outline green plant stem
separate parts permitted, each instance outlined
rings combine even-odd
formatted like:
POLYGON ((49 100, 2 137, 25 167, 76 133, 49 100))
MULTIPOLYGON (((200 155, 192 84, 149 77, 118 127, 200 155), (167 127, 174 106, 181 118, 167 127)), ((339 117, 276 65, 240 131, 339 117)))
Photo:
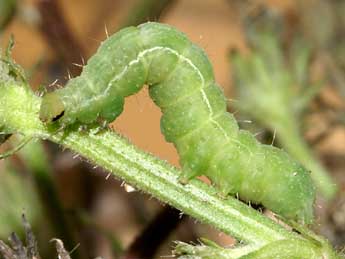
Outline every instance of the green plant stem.
POLYGON ((78 132, 72 131, 63 137, 56 135, 50 136, 49 139, 66 147, 84 156, 92 162, 105 168, 130 184, 179 209, 205 223, 211 224, 228 234, 230 234, 243 241, 254 243, 264 243, 292 235, 290 233, 250 208, 235 199, 231 198, 224 200, 217 195, 213 188, 204 184, 198 180, 191 181, 189 185, 182 185, 178 180, 180 172, 174 168, 152 156, 140 151, 128 142, 113 132, 106 131, 101 133, 95 134, 91 132, 78 132))
POLYGON ((323 167, 313 155, 304 140, 300 133, 298 128, 294 126, 290 121, 294 121, 290 119, 288 123, 281 123, 279 126, 277 123, 276 127, 271 127, 276 129, 278 139, 280 143, 287 151, 290 154, 297 159, 307 168, 312 172, 311 176, 316 184, 316 186, 321 192, 326 199, 330 199, 335 196, 335 194, 337 191, 337 186, 329 175, 323 167))
POLYGON ((181 256, 177 257, 180 259, 199 259, 197 258, 208 259, 216 258, 219 259, 235 259, 239 258, 260 248, 260 246, 254 245, 249 245, 241 247, 230 249, 224 249, 220 247, 214 247, 203 245, 196 246, 188 244, 181 242, 177 242, 177 245, 174 250, 174 253, 181 256))
POLYGON ((259 247, 256 245, 249 245, 241 246, 231 249, 224 249, 218 246, 210 246, 204 245, 194 246, 179 242, 175 249, 175 253, 183 256, 177 257, 180 259, 199 259, 197 258, 210 259, 216 258, 219 259, 277 259, 275 258, 284 259, 300 258, 307 259, 334 258, 334 255, 325 253, 314 244, 310 242, 291 240, 279 240, 263 247, 259 247))
POLYGON ((139 189, 149 193, 160 200, 173 206, 203 222, 214 226, 220 230, 244 242, 259 244, 265 244, 275 240, 298 237, 251 208, 234 198, 230 197, 226 199, 221 198, 213 187, 207 185, 199 180, 194 180, 184 186, 177 180, 181 172, 164 162, 138 149, 116 133, 109 131, 95 132, 95 130, 83 131, 66 129, 55 134, 50 133, 38 119, 38 113, 41 99, 33 95, 29 89, 23 87, 7 86, 2 88, 0 100, 0 124, 4 122, 4 127, 9 131, 51 140, 82 155, 93 163, 99 165, 108 170, 118 177, 139 189))
POLYGON ((155 255, 160 246, 164 243, 169 236, 186 217, 185 216, 181 217, 180 215, 180 211, 176 209, 169 206, 165 206, 152 220, 141 232, 128 247, 125 252, 122 256, 122 259, 141 258, 154 258, 155 255))
MULTIPOLYGON (((103 167, 118 177, 139 189, 150 194, 163 202, 167 203, 202 222, 209 224, 226 233, 231 235, 240 241, 260 247, 275 241, 285 239, 307 242, 302 236, 286 229, 233 197, 221 198, 215 188, 195 179, 183 186, 179 181, 180 171, 155 157, 140 150, 126 140, 115 133, 108 130, 99 131, 97 128, 80 131, 72 128, 49 130, 42 124, 38 117, 41 99, 33 94, 29 88, 13 84, 0 84, 0 125, 6 133, 19 133, 25 136, 33 136, 39 138, 48 139, 83 156, 93 163, 103 167)), ((329 258, 337 258, 333 256, 329 258)))

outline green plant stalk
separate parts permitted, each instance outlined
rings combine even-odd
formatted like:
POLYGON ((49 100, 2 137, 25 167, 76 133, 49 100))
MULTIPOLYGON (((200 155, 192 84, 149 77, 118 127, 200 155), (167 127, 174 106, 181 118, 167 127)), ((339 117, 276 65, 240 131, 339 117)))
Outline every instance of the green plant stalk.
POLYGON ((312 259, 329 258, 329 254, 325 254, 321 249, 319 249, 313 244, 309 242, 304 242, 292 240, 280 240, 263 247, 259 247, 256 245, 250 245, 240 246, 230 249, 226 249, 219 247, 203 245, 195 246, 179 242, 175 249, 175 254, 180 255, 178 259, 211 259, 215 258, 220 259, 274 259, 278 258, 281 259, 304 258, 312 259))
POLYGON ((221 247, 217 247, 202 245, 195 246, 193 245, 181 242, 177 242, 177 244, 174 250, 174 254, 181 255, 177 258, 182 259, 199 259, 197 258, 208 259, 216 258, 219 259, 235 259, 239 258, 260 248, 260 246, 256 245, 248 245, 230 249, 225 249, 221 247))
POLYGON ((240 240, 248 243, 265 244, 275 240, 298 237, 246 205, 234 198, 221 199, 213 187, 207 185, 198 180, 194 180, 183 186, 178 180, 180 173, 177 169, 138 149, 116 133, 108 131, 96 132, 98 130, 82 131, 66 129, 55 134, 50 133, 39 120, 38 115, 41 99, 33 95, 29 89, 22 87, 0 85, 0 123, 9 131, 51 140, 82 155, 93 163, 103 167, 130 184, 177 208, 203 222, 214 226, 220 230, 235 237, 240 240))
MULTIPOLYGON (((214 188, 196 179, 191 181, 186 185, 182 185, 178 180, 180 171, 155 157, 140 150, 115 133, 108 130, 101 131, 97 128, 80 131, 76 129, 67 128, 63 130, 48 130, 41 122, 38 117, 41 99, 33 94, 28 87, 19 86, 12 82, 7 84, 0 84, 0 125, 6 133, 17 133, 27 136, 51 140, 82 155, 91 162, 108 170, 118 177, 139 189, 148 193, 160 200, 173 206, 190 215, 200 221, 211 225, 243 242, 261 247, 278 240, 287 239, 305 243, 306 239, 300 235, 288 230, 234 198, 233 197, 221 198, 214 188)), ((337 258, 335 255, 328 258, 337 258)))
POLYGON ((214 189, 198 180, 195 180, 184 186, 177 180, 181 173, 174 168, 154 157, 138 149, 122 138, 115 133, 106 131, 98 134, 90 133, 70 132, 66 137, 54 136, 49 137, 50 140, 60 143, 74 151, 81 154, 92 162, 112 172, 125 181, 139 189, 149 193, 160 200, 173 206, 205 223, 213 225, 228 234, 230 234, 242 241, 253 243, 263 243, 282 238, 292 233, 284 232, 282 228, 234 198, 224 199, 220 198, 214 189))
POLYGON ((299 130, 294 122, 294 119, 290 118, 283 122, 279 123, 276 121, 271 123, 271 129, 275 129, 277 137, 280 143, 287 152, 297 159, 307 168, 312 172, 311 176, 318 188, 326 199, 330 199, 335 196, 337 190, 337 186, 323 167, 313 155, 301 135, 299 130))

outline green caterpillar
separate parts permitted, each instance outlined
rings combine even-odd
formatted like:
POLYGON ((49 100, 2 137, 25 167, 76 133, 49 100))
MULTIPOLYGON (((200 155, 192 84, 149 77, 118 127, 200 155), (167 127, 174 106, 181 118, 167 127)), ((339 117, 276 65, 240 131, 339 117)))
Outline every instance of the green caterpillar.
POLYGON ((146 23, 136 27, 130 27, 120 31, 102 43, 96 54, 89 60, 81 75, 69 81, 66 87, 47 94, 43 98, 39 116, 42 121, 48 123, 58 121, 62 126, 76 122, 88 124, 100 119, 111 122, 123 111, 124 98, 139 91, 145 84, 149 85, 149 92, 152 99, 160 108, 163 114, 161 121, 161 129, 167 141, 173 143, 178 151, 186 180, 201 175, 207 175, 219 189, 222 195, 238 195, 241 199, 262 205, 287 218, 311 223, 313 215, 314 188, 309 173, 298 163, 293 160, 283 151, 271 146, 259 144, 252 134, 246 131, 240 130, 234 117, 226 111, 226 99, 215 81, 211 64, 203 50, 189 41, 184 34, 169 26, 158 23, 146 23))

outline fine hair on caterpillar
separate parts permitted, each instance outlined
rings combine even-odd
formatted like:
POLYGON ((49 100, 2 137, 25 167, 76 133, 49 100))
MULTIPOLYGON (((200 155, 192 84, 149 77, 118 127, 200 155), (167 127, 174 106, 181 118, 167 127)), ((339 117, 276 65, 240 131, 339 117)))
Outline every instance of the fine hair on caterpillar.
POLYGON ((149 87, 150 96, 162 112, 161 129, 167 141, 174 144, 180 156, 180 163, 184 171, 183 179, 190 179, 200 175, 206 175, 217 187, 221 195, 233 195, 237 193, 241 199, 256 204, 260 204, 285 217, 309 223, 312 219, 315 190, 308 171, 281 150, 272 146, 260 144, 251 133, 240 129, 232 114, 226 111, 227 101, 221 89, 215 82, 212 66, 203 50, 189 41, 185 35, 170 26, 158 23, 146 23, 136 27, 126 28, 111 36, 103 42, 95 55, 91 57, 80 76, 72 79, 67 83, 66 87, 47 94, 43 98, 39 115, 42 122, 50 123, 54 121, 66 126, 75 122, 83 124, 93 123, 100 119, 109 122, 113 121, 123 110, 124 98, 138 92, 146 83, 149 87))

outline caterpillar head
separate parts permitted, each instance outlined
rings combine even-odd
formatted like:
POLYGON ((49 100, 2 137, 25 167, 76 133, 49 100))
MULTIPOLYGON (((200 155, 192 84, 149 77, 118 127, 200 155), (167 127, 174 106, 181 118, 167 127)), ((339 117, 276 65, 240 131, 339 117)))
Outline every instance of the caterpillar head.
POLYGON ((47 123, 51 123, 56 121, 63 117, 65 111, 65 107, 60 97, 57 93, 53 92, 51 93, 46 93, 42 99, 41 107, 40 108, 39 117, 41 121, 47 123))

